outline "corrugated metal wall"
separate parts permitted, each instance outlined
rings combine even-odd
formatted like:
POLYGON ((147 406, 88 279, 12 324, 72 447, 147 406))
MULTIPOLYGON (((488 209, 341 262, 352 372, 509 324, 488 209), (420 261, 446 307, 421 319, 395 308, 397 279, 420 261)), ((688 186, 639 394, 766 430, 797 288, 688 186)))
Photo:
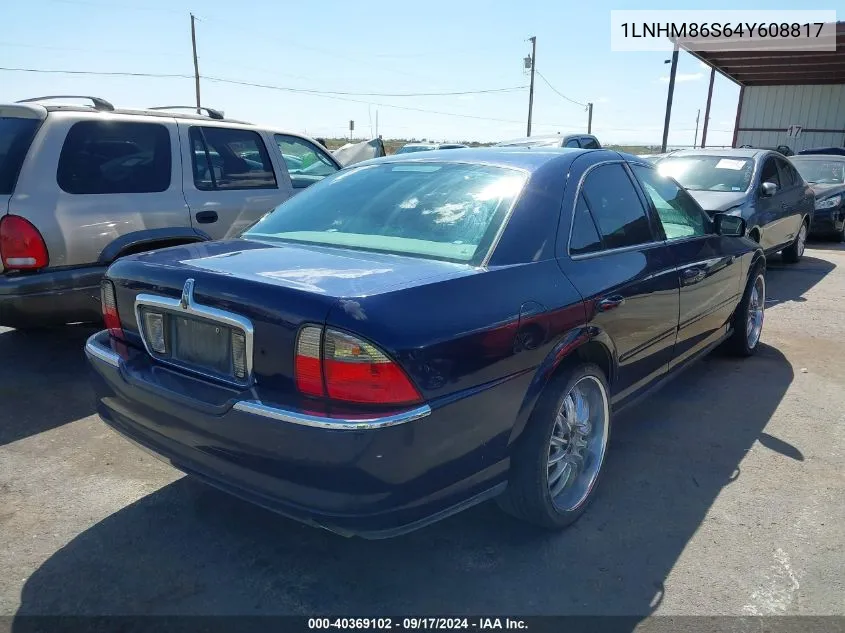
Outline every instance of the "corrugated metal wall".
POLYGON ((795 151, 817 147, 845 147, 845 85, 778 86, 753 86, 745 87, 736 146, 745 144, 764 147, 787 145, 795 151), (788 137, 785 130, 791 125, 800 125, 807 129, 829 129, 837 132, 803 132, 798 139, 788 137), (745 131, 744 128, 774 128, 781 131, 745 131))

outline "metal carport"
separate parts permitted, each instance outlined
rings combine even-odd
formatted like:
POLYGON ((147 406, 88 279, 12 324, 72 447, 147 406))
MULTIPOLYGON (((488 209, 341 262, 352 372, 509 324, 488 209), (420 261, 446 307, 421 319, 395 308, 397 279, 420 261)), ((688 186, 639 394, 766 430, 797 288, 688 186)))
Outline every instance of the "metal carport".
MULTIPOLYGON (((705 146, 715 73, 719 73, 740 86, 733 140, 734 148, 745 144, 761 147, 790 146, 794 151, 823 146, 845 146, 845 22, 837 22, 836 27, 836 51, 732 50, 688 50, 681 41, 679 47, 711 67, 711 72, 701 147, 705 146), (794 135, 797 127, 801 128, 798 137, 794 135), (793 135, 788 135, 791 127, 793 135)), ((674 87, 670 78, 670 91, 674 87)))

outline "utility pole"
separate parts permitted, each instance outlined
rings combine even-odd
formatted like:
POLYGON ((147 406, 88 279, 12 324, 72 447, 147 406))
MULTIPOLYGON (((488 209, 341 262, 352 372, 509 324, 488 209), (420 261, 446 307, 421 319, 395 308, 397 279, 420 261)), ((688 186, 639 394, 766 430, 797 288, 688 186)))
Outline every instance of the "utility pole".
POLYGON ((528 39, 532 44, 532 51, 530 60, 531 64, 530 68, 531 72, 530 80, 529 101, 527 128, 527 136, 531 137, 532 115, 533 107, 534 85, 536 61, 536 37, 533 36, 528 39))
POLYGON ((195 81, 196 103, 197 114, 201 114, 200 82, 196 42, 195 21, 195 17, 191 12, 190 16, 191 20, 191 34, 193 54, 193 60, 195 75, 195 81))
POLYGON ((700 113, 700 109, 698 109, 697 114, 696 121, 695 134, 693 148, 694 150, 697 146, 697 138, 699 123, 700 113))
POLYGON ((671 113, 675 83, 679 51, 679 46, 676 40, 674 44, 673 54, 671 60, 671 67, 670 74, 664 125, 661 153, 665 153, 667 149, 668 136, 671 113))
POLYGON ((593 111, 593 102, 592 104, 591 102, 587 104, 588 114, 588 128, 587 133, 591 135, 591 130, 593 111))
POLYGON ((375 137, 379 139, 378 128, 378 109, 376 109, 375 116, 375 137))

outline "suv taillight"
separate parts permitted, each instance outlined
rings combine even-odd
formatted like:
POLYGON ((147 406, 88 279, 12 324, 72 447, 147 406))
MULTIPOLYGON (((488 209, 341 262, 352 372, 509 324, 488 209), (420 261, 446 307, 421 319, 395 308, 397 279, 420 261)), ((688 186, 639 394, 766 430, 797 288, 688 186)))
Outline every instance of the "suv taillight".
POLYGON ((103 318, 105 325, 111 336, 121 339, 123 338, 123 332, 118 312, 115 291, 113 283, 108 280, 101 281, 101 302, 103 318))
POLYGON ((29 221, 19 216, 7 215, 0 218, 0 258, 6 270, 33 270, 46 267, 49 262, 48 252, 44 241, 38 230, 29 221))
POLYGON ((400 366, 393 361, 374 345, 355 336, 329 328, 324 331, 322 327, 306 326, 300 331, 297 341, 295 361, 295 377, 298 390, 307 395, 354 403, 399 405, 419 403, 422 399, 421 395, 400 366))

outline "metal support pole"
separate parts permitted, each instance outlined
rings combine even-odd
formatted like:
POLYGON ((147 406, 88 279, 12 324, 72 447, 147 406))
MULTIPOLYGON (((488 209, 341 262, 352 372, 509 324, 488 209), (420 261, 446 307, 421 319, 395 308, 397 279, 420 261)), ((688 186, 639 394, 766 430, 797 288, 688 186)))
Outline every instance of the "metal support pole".
POLYGON ((705 110, 705 115, 703 124, 701 148, 705 148, 710 116, 710 112, 713 92, 715 73, 716 72, 715 67, 711 67, 711 72, 710 76, 707 100, 705 110))
POLYGON ((693 148, 696 148, 697 146, 698 133, 700 116, 700 109, 698 109, 697 113, 695 131, 693 148))
POLYGON ((593 102, 592 104, 591 102, 587 104, 588 108, 588 129, 587 133, 591 135, 591 131, 593 112, 593 102))
POLYGON ((672 57, 666 108, 661 153, 665 153, 667 150, 669 128, 675 83, 679 52, 679 48, 677 42, 675 43, 672 57))

